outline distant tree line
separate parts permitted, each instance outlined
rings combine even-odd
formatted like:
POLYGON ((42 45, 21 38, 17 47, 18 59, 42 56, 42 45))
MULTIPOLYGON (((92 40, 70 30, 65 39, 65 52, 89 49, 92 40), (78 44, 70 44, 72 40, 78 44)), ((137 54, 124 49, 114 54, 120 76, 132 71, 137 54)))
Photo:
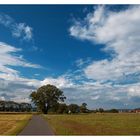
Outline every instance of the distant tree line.
MULTIPOLYGON (((56 104, 50 108, 49 107, 48 113, 61 114, 68 114, 85 113, 118 113, 118 110, 116 109, 105 110, 102 108, 97 109, 95 110, 91 110, 87 109, 87 105, 86 103, 82 103, 81 105, 74 104, 70 104, 68 105, 64 103, 58 103, 56 104)), ((41 111, 36 108, 31 106, 31 104, 27 103, 19 103, 11 101, 0 101, 0 111, 3 112, 24 112, 37 111, 41 111)))
POLYGON ((87 105, 86 103, 82 103, 81 105, 74 104, 70 104, 68 105, 65 103, 64 102, 66 98, 63 93, 63 91, 59 89, 56 86, 52 85, 48 85, 50 84, 46 85, 45 85, 39 88, 35 91, 33 91, 30 95, 30 97, 32 101, 35 106, 36 107, 32 107, 31 104, 27 103, 18 103, 11 101, 0 101, 0 111, 18 112, 23 112, 36 111, 41 112, 45 114, 50 113, 56 113, 61 114, 68 113, 66 114, 81 113, 102 113, 107 112, 114 113, 118 113, 118 111, 117 109, 105 110, 102 108, 97 109, 95 110, 91 110, 87 109, 87 105))
POLYGON ((9 112, 29 112, 33 109, 32 108, 31 104, 27 103, 18 103, 11 101, 0 101, 0 111, 9 112))
POLYGON ((72 104, 68 105, 64 103, 64 101, 66 98, 63 93, 64 92, 56 87, 56 86, 48 84, 49 85, 45 85, 39 88, 35 91, 32 92, 30 96, 30 97, 32 101, 37 107, 38 111, 43 112, 45 114, 49 113, 47 112, 58 113, 77 113, 81 112, 84 113, 88 112, 87 105, 88 104, 84 103, 80 106, 79 106, 76 104, 72 104))
POLYGON ((98 108, 100 109, 93 110, 90 112, 99 113, 119 113, 119 110, 115 109, 110 109, 106 110, 102 108, 98 108))
POLYGON ((66 98, 63 93, 63 91, 56 87, 56 86, 48 84, 49 85, 45 85, 39 88, 35 91, 33 91, 30 95, 30 97, 32 101, 36 106, 38 111, 39 111, 45 114, 50 113, 57 113, 61 114, 66 113, 70 114, 73 113, 99 113, 107 112, 114 113, 118 113, 118 111, 117 109, 105 110, 102 108, 100 108, 95 110, 91 110, 87 109, 87 105, 86 103, 82 103, 82 105, 72 104, 68 105, 65 103, 64 102, 66 98))
MULTIPOLYGON (((119 110, 115 109, 110 109, 106 110, 102 108, 100 108, 93 110, 87 108, 87 104, 85 103, 80 104, 82 105, 75 104, 71 104, 67 105, 66 103, 58 103, 56 104, 50 108, 49 107, 48 113, 51 114, 71 114, 86 113, 119 113, 119 110)), ((37 110, 40 111, 42 110, 37 110)))
POLYGON ((80 105, 74 104, 70 104, 68 105, 64 103, 58 103, 57 105, 53 107, 48 110, 48 113, 52 113, 63 114, 67 113, 65 114, 69 114, 73 113, 71 114, 78 113, 88 113, 89 111, 87 108, 87 104, 86 103, 82 103, 82 105, 78 106, 80 105))

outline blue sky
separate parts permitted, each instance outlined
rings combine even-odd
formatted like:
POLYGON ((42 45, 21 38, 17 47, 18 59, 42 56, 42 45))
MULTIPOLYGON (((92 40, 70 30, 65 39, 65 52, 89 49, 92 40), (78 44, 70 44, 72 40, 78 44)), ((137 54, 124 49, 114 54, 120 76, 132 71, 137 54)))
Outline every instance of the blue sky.
POLYGON ((120 5, 72 5, 26 5, 22 6, 18 5, 8 6, 0 5, 0 49, 1 53, 0 62, 0 94, 2 100, 12 100, 22 102, 30 102, 29 95, 32 91, 45 84, 53 84, 62 89, 67 98, 66 103, 79 103, 86 102, 90 108, 96 108, 100 107, 107 108, 134 108, 140 106, 140 87, 139 89, 140 74, 139 45, 140 35, 138 26, 140 22, 139 13, 140 15, 140 6, 120 5))
MULTIPOLYGON (((101 53, 98 48, 96 49, 93 48, 91 43, 87 41, 88 42, 82 42, 72 38, 69 34, 69 28, 71 25, 75 17, 85 17, 82 15, 87 15, 83 13, 83 9, 87 7, 85 6, 79 6, 78 8, 75 6, 25 6, 19 7, 17 6, 9 8, 6 8, 7 6, 3 8, 3 11, 1 7, 1 13, 4 13, 11 16, 12 18, 18 22, 22 22, 26 23, 33 28, 33 40, 27 42, 18 40, 20 41, 17 42, 17 38, 15 39, 11 38, 11 34, 7 31, 8 33, 3 36, 4 37, 0 39, 4 41, 2 42, 7 42, 7 40, 11 44, 15 46, 24 48, 24 53, 23 55, 31 62, 39 64, 47 69, 48 70, 42 70, 42 78, 45 76, 57 76, 61 74, 64 74, 67 70, 72 68, 73 66, 74 68, 73 62, 78 59, 83 58, 92 57, 95 59, 99 59, 103 57, 104 57, 104 53, 101 53), (39 50, 33 51, 34 47, 39 50), (9 39, 7 39, 7 35, 8 34, 9 35, 9 39), (82 12, 83 14, 80 13, 82 12)), ((93 9, 93 6, 89 6, 89 9, 93 9)), ((26 69, 23 74, 27 75, 26 69)), ((40 69, 39 72, 40 74, 40 69)))

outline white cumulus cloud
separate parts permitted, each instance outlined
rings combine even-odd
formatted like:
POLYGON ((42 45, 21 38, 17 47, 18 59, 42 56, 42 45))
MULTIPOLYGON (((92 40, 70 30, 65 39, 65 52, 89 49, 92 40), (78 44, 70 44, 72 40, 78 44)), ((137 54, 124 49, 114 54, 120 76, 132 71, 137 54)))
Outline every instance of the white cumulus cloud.
POLYGON ((44 85, 51 84, 56 86, 60 88, 69 87, 73 86, 73 83, 71 82, 72 81, 63 76, 60 76, 56 78, 50 77, 45 78, 42 82, 41 80, 41 84, 44 85))
POLYGON ((97 80, 117 80, 124 76, 137 73, 140 73, 140 44, 139 46, 140 38, 140 30, 139 26, 140 22, 140 6, 135 6, 128 8, 128 9, 117 12, 110 11, 106 8, 103 6, 99 6, 93 13, 89 13, 86 18, 82 21, 77 21, 70 29, 70 34, 73 36, 82 40, 88 40, 92 42, 100 44, 104 44, 105 46, 103 50, 105 53, 109 53, 111 58, 113 59, 105 59, 97 61, 93 61, 93 63, 87 66, 84 71, 88 78, 94 79, 97 80))
POLYGON ((41 68, 41 66, 36 64, 33 64, 29 62, 19 55, 22 51, 22 50, 10 45, 3 42, 0 42, 0 98, 3 99, 4 99, 2 95, 7 95, 9 96, 5 96, 5 100, 10 99, 14 96, 14 100, 18 98, 20 98, 27 97, 31 92, 31 91, 35 89, 41 85, 39 80, 35 79, 31 79, 20 76, 20 71, 13 67, 22 67, 37 68, 41 68))

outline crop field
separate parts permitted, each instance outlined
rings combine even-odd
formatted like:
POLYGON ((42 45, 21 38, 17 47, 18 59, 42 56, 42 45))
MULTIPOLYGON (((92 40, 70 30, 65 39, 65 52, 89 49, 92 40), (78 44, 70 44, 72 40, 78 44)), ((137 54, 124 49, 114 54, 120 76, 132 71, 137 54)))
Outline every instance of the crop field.
POLYGON ((32 115, 30 114, 9 114, 11 113, 7 114, 2 114, 1 112, 0 117, 0 135, 17 135, 23 128, 28 122, 32 115))
POLYGON ((54 131, 56 135, 140 135, 140 114, 130 113, 103 113, 99 114, 90 114, 72 115, 44 115, 45 119, 47 119, 48 122, 54 131))

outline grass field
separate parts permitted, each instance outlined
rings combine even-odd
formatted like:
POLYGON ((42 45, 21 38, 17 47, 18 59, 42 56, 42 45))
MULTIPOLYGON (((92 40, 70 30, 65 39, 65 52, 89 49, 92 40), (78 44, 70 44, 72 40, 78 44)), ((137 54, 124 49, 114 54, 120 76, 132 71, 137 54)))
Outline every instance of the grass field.
POLYGON ((125 113, 109 113, 103 113, 105 114, 100 114, 74 115, 44 115, 45 119, 46 118, 50 125, 53 129, 56 135, 140 135, 140 114, 136 114, 132 113, 131 114, 125 113))
POLYGON ((24 127, 28 122, 32 115, 30 114, 10 114, 12 113, 6 114, 2 114, 1 112, 0 117, 0 135, 17 135, 24 127))

